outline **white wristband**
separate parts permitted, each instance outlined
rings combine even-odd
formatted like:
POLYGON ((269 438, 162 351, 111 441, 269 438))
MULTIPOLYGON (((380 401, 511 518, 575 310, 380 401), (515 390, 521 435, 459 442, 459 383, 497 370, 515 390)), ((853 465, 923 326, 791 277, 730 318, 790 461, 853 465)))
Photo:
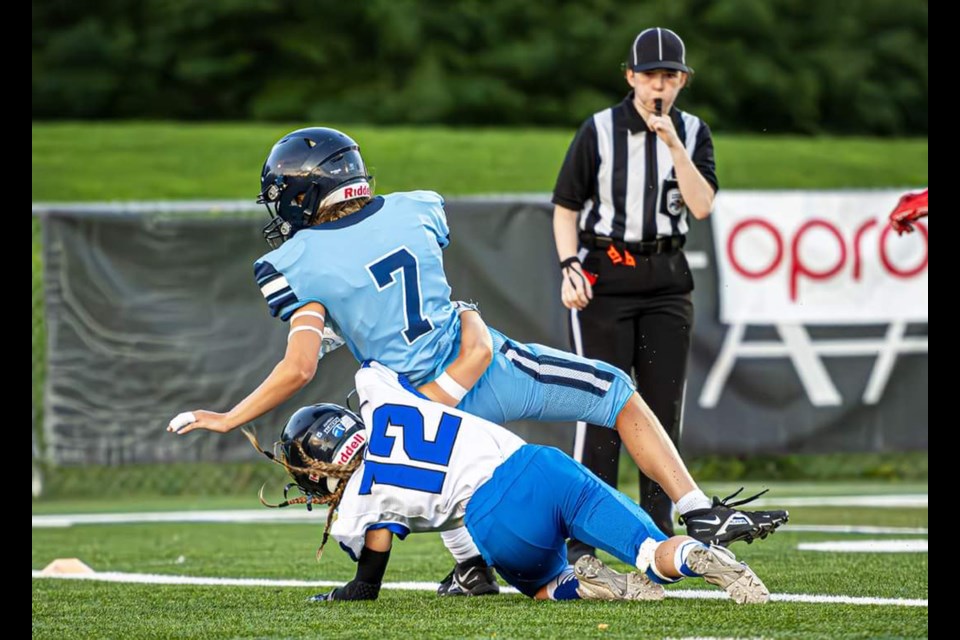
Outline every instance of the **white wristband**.
POLYGON ((288 334, 288 338, 287 341, 289 342, 290 338, 296 333, 303 331, 309 331, 317 334, 321 338, 321 342, 324 337, 324 333, 319 328, 309 325, 302 325, 297 327, 292 328, 288 334))
POLYGON ((294 313, 290 320, 291 324, 295 320, 301 317, 315 317, 325 322, 325 318, 324 315, 318 312, 309 310, 305 310, 294 313))
POLYGON ((435 381, 439 387, 445 392, 452 397, 459 403, 468 392, 468 390, 463 387, 444 371, 435 381))

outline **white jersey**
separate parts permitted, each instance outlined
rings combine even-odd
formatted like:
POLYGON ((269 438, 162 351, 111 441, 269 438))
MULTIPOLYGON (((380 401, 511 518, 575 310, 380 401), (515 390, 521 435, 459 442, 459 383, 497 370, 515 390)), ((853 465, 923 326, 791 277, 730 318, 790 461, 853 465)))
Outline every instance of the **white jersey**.
POLYGON ((363 462, 348 481, 331 534, 356 560, 363 549, 366 530, 373 528, 387 528, 402 538, 411 532, 441 531, 462 526, 467 503, 477 488, 492 476, 496 468, 526 442, 498 425, 424 398, 389 369, 374 362, 361 369, 356 375, 356 385, 368 443, 363 462))

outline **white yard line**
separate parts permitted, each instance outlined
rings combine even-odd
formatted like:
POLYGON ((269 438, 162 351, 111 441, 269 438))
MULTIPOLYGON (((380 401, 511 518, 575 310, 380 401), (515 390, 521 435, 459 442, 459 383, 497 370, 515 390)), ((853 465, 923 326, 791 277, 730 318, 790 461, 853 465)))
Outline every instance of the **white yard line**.
MULTIPOLYGON (((32 570, 32 578, 41 578, 89 580, 124 583, 212 586, 241 586, 327 588, 341 586, 344 582, 201 577, 113 572, 96 572, 89 574, 43 576, 40 571, 32 570)), ((908 599, 796 594, 772 594, 771 601, 828 604, 878 605, 928 607, 928 599, 908 599)), ((674 590, 667 590, 667 597, 686 599, 727 599, 727 595, 722 591, 688 590, 674 590)), ((383 584, 381 588, 391 590, 435 591, 438 585, 432 582, 395 582, 383 584)), ((501 587, 501 592, 514 594, 518 591, 511 587, 501 587)))
POLYGON ((304 509, 267 509, 172 511, 117 513, 33 515, 32 517, 33 527, 64 527, 79 524, 118 524, 141 523, 174 522, 239 523, 248 522, 279 522, 308 523, 323 522, 326 516, 326 508, 316 508, 311 512, 304 509))
POLYGON ((803 551, 837 552, 846 553, 928 553, 928 543, 927 539, 891 540, 886 540, 826 541, 802 543, 798 544, 797 549, 803 551))
POLYGON ((921 535, 928 535, 928 529, 924 527, 889 527, 862 525, 798 525, 791 522, 786 525, 784 531, 793 532, 839 533, 877 535, 908 535, 912 534, 921 535))
POLYGON ((889 508, 926 508, 928 504, 928 494, 901 494, 900 495, 832 496, 800 497, 758 499, 743 507, 748 510, 763 506, 786 507, 866 507, 889 508))
MULTIPOLYGON (((317 508, 312 513, 302 509, 251 509, 114 513, 32 515, 32 527, 63 527, 81 524, 117 524, 171 522, 224 522, 228 523, 249 522, 316 522, 325 517, 326 509, 317 508)), ((807 507, 830 506, 897 508, 909 507, 924 508, 928 506, 928 494, 905 494, 901 495, 855 496, 828 496, 780 499, 776 500, 758 500, 749 506, 807 507)), ((861 527, 856 530, 843 531, 850 533, 926 533, 926 529, 914 531, 899 530, 875 531, 867 527, 861 527)), ((790 525, 790 530, 801 531, 803 527, 790 525)), ((810 531, 841 531, 806 528, 810 531)))

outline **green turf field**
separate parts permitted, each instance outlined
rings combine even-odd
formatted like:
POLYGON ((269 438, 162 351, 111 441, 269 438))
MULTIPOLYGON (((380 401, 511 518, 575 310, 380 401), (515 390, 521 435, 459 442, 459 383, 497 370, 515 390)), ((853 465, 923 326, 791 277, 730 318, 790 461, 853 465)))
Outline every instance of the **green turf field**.
MULTIPOLYGON (((865 540, 926 540, 927 508, 807 507, 791 507, 791 522, 776 535, 751 545, 737 544, 732 548, 764 579, 776 599, 763 606, 737 606, 730 600, 692 598, 704 592, 722 593, 698 579, 668 587, 668 599, 655 603, 536 603, 516 594, 472 599, 440 599, 428 591, 384 589, 375 603, 305 603, 305 597, 330 587, 298 586, 156 585, 33 578, 33 638, 96 637, 444 638, 715 637, 774 638, 920 638, 928 635, 928 607, 902 604, 928 598, 927 553, 846 553, 797 550, 800 543, 865 540), (908 532, 866 534, 809 531, 805 527, 847 524, 910 528, 908 532), (902 603, 849 604, 798 601, 798 595, 892 599, 902 603)), ((202 577, 345 582, 353 576, 353 563, 331 543, 319 564, 313 559, 322 529, 322 513, 316 513, 317 523, 268 523, 246 524, 152 523, 93 525, 33 529, 32 566, 36 571, 56 557, 78 557, 98 571, 202 577)), ((453 564, 435 534, 416 534, 395 545, 385 582, 436 583, 453 564)), ((927 495, 926 483, 752 483, 748 489, 768 487, 780 499, 825 496, 927 495)), ((109 501, 109 510, 258 508, 252 495, 246 499, 226 498, 109 501)), ((73 504, 61 502, 34 508, 34 514, 97 509, 95 503, 73 504)), ((625 570, 625 566, 603 553, 602 558, 625 570)), ((712 485, 708 490, 723 493, 729 486, 712 485)))
MULTIPOLYGON (((32 198, 33 202, 235 198, 254 199, 259 189, 259 170, 273 143, 286 132, 312 123, 267 124, 153 123, 32 123, 32 198)), ((335 124, 358 140, 379 192, 430 188, 448 196, 468 194, 550 192, 574 130, 370 127, 335 124)), ((927 139, 884 139, 772 136, 717 136, 715 142, 719 182, 722 189, 812 189, 922 186, 927 184, 927 139)))

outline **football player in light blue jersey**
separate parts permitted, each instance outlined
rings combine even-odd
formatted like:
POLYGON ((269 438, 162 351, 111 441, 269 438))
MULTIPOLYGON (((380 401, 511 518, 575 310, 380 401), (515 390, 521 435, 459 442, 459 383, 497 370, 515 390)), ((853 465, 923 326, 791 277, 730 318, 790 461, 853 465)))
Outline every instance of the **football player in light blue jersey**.
MULTIPOLYGON (((631 380, 615 367, 537 345, 518 344, 495 330, 490 331, 494 365, 472 393, 444 372, 456 356, 461 325, 457 314, 468 307, 451 301, 441 253, 450 240, 441 197, 434 192, 420 191, 371 197, 366 182, 359 187, 341 187, 333 193, 363 194, 340 205, 326 205, 314 224, 289 231, 285 242, 255 263, 255 274, 272 315, 287 321, 311 312, 326 332, 343 339, 359 362, 374 359, 399 372, 417 386, 435 381, 460 408, 500 423, 519 419, 556 420, 588 419, 611 427, 634 390, 631 380)), ((284 220, 283 196, 279 196, 276 220, 284 220)), ((289 177, 267 178, 267 184, 292 182, 289 177)), ((278 144, 283 158, 290 154, 286 143, 278 144)), ((361 159, 352 164, 362 171, 361 159)))
MULTIPOLYGON (((288 345, 282 360, 258 388, 225 414, 201 410, 181 413, 167 427, 180 435, 198 428, 225 433, 279 406, 313 379, 320 356, 343 341, 359 361, 375 360, 404 376, 429 398, 500 424, 516 420, 581 421, 615 428, 639 468, 667 492, 688 525, 688 533, 701 541, 722 544, 763 537, 787 520, 785 512, 742 512, 715 498, 712 502, 698 487, 655 415, 641 398, 628 375, 611 365, 540 345, 518 343, 485 325, 471 306, 452 302, 443 267, 442 249, 450 243, 442 198, 434 192, 420 191, 373 197, 366 168, 356 143, 340 131, 312 127, 289 133, 275 144, 262 169, 259 202, 265 204, 272 217, 263 234, 274 250, 255 262, 255 274, 271 314, 290 323, 288 345)), ((459 571, 480 554, 463 527, 442 533, 445 544, 459 564, 441 586, 440 594, 484 594, 498 591, 492 571, 459 571)))
MULTIPOLYGON (((400 369, 416 384, 437 378, 437 368, 449 358, 459 335, 459 324, 444 272, 442 250, 449 242, 449 232, 444 214, 442 198, 434 192, 418 191, 361 199, 367 204, 351 215, 305 228, 255 263, 255 274, 272 315, 287 320, 308 302, 321 303, 326 311, 326 325, 342 338, 358 361, 376 358, 392 368, 400 369)), ((368 188, 356 190, 370 195, 368 188)))

